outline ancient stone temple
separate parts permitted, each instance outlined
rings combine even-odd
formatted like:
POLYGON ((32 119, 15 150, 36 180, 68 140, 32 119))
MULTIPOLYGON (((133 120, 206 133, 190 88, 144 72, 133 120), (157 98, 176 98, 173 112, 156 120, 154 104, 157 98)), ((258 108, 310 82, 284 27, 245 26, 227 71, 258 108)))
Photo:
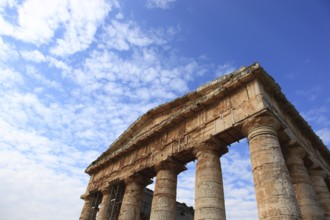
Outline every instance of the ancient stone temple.
POLYGON ((202 219, 225 220, 226 216, 220 157, 228 152, 227 146, 243 138, 248 138, 258 210, 259 219, 291 219, 330 220, 330 194, 329 190, 330 164, 330 152, 285 96, 274 80, 256 63, 219 78, 184 96, 150 110, 138 119, 103 153, 85 170, 91 177, 85 193, 80 197, 85 201, 80 218, 82 220, 107 220, 111 219, 130 220, 145 219, 141 216, 145 187, 151 183, 150 178, 156 177, 154 193, 150 209, 150 220, 173 220, 177 218, 176 190, 178 173, 186 171, 185 164, 196 159, 194 219, 202 219))

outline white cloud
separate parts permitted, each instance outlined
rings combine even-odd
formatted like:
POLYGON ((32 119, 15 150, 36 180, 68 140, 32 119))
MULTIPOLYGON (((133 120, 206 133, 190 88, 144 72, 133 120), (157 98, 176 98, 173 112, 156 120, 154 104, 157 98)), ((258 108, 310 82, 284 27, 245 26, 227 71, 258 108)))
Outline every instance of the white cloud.
POLYGON ((69 18, 67 10, 67 0, 55 1, 48 2, 37 0, 28 0, 23 3, 15 5, 18 14, 16 20, 17 18, 17 24, 12 24, 6 21, 2 18, 3 23, 5 28, 1 28, 0 30, 2 34, 12 36, 16 38, 27 42, 31 42, 37 44, 42 44, 47 42, 53 37, 55 29, 56 30, 60 24, 60 23, 69 18))
MULTIPOLYGON (((27 0, 20 4, 14 4, 17 12, 16 20, 8 21, 2 16, 0 16, 0 34, 11 36, 22 41, 32 43, 38 45, 53 43, 55 36, 56 44, 51 50, 52 53, 59 56, 65 56, 85 49, 92 43, 96 30, 110 10, 114 7, 119 7, 119 3, 115 0, 111 1, 97 0, 93 1, 83 0, 84 1, 72 0, 47 1, 37 0, 27 0), (60 29, 64 30, 63 36, 56 36, 59 35, 55 32, 60 29)), ((4 3, 3 7, 9 6, 4 3)))
MULTIPOLYGON (((10 59, 11 61, 15 60, 18 56, 18 54, 15 49, 16 49, 15 47, 3 41, 3 40, 0 35, 0 65, 2 61, 3 62, 8 61, 10 59)), ((1 23, 0 26, 1 28, 1 23)))
MULTIPOLYGON (((0 161, 2 170, 0 177, 1 198, 5 198, 0 205, 1 218, 10 219, 73 219, 78 217, 82 207, 82 201, 78 198, 84 193, 88 177, 82 170, 92 161, 139 116, 151 108, 185 93, 190 90, 190 83, 212 70, 207 66, 202 65, 200 60, 181 57, 167 45, 177 32, 177 28, 166 28, 147 29, 133 21, 125 19, 117 1, 74 1, 64 0, 49 2, 34 0, 6 3, 0 0, 0 11, 1 15, 8 9, 15 11, 10 20, 8 16, 0 16, 0 33, 6 36, 6 41, 0 38, 0 65, 1 69, 0 80, 0 161), (13 46, 8 39, 20 40, 19 44, 13 46), (115 8, 119 9, 112 16, 108 13, 115 8), (88 48, 75 56, 69 55, 88 48), (110 21, 103 25, 105 18, 110 21), (94 41, 95 47, 89 47, 94 41), (97 31, 101 32, 96 36, 97 31)), ((178 190, 178 199, 192 205, 194 193, 190 191, 194 185, 194 171, 188 170, 178 177, 183 184, 178 190)), ((167 8, 171 2, 159 2, 160 7, 167 8)))
POLYGON ((245 140, 238 144, 234 144, 230 147, 229 152, 222 156, 221 159, 225 196, 226 214, 228 219, 242 219, 247 220, 254 219, 258 219, 257 206, 254 188, 250 158, 249 157, 248 146, 246 140, 245 140))
POLYGON ((107 48, 113 48, 117 50, 124 51, 131 49, 132 46, 143 47, 156 44, 160 45, 165 43, 166 41, 164 34, 168 35, 172 33, 164 33, 159 30, 153 30, 147 31, 143 30, 135 23, 131 21, 121 21, 113 20, 109 26, 105 27, 106 32, 104 36, 105 39, 103 40, 106 44, 107 48))
POLYGON ((147 8, 156 8, 167 9, 169 8, 171 4, 172 4, 177 0, 146 0, 146 4, 147 8))
POLYGON ((13 89, 17 86, 21 85, 22 84, 24 80, 21 74, 20 73, 10 69, 6 67, 2 67, 0 64, 1 71, 0 69, 0 91, 3 92, 4 92, 9 89, 13 89))
POLYGON ((63 56, 75 53, 75 52, 83 50, 89 47, 93 40, 95 32, 105 17, 113 7, 119 7, 117 1, 112 1, 112 2, 101 0, 95 0, 91 1, 87 0, 72 0, 69 4, 70 13, 70 17, 65 20, 64 26, 66 30, 64 34, 63 38, 57 39, 55 47, 51 49, 51 53, 56 55, 63 56))
POLYGON ((6 202, 3 202, 0 208, 1 218, 8 219, 33 219, 51 219, 72 219, 72 216, 78 216, 83 203, 76 198, 85 188, 85 184, 83 172, 84 167, 90 160, 95 158, 97 152, 85 154, 83 154, 75 148, 66 145, 39 135, 34 131, 28 131, 14 127, 1 117, 0 119, 0 129, 1 137, 0 144, 1 178, 1 190, 0 194, 2 198, 6 198, 6 202))
POLYGON ((218 65, 215 75, 217 76, 215 77, 219 77, 221 76, 232 72, 236 69, 232 64, 227 62, 228 63, 226 63, 222 65, 218 65))
POLYGON ((37 62, 37 63, 46 61, 46 59, 44 55, 39 51, 38 50, 34 50, 32 51, 23 51, 21 52, 21 56, 25 59, 29 61, 37 62))
MULTIPOLYGON (((36 66, 28 65, 26 67, 26 73, 27 75, 35 80, 39 81, 42 85, 43 86, 45 86, 49 88, 55 88, 61 90, 62 88, 61 84, 54 80, 51 80, 47 78, 47 74, 42 74, 34 67, 36 66)), ((35 59, 34 61, 38 62, 35 60, 37 59, 39 59, 34 57, 31 59, 35 59)))

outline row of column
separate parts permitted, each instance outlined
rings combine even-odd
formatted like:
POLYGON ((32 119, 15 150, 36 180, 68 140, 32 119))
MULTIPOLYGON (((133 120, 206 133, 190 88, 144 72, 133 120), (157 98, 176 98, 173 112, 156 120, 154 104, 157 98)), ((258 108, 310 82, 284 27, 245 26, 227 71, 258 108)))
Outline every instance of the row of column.
MULTIPOLYGON (((217 147, 211 144, 204 144, 196 149, 196 159, 197 157, 196 172, 195 203, 195 219, 225 219, 225 210, 222 177, 220 162, 219 158, 222 153, 217 147)), ((176 215, 176 199, 177 175, 186 169, 184 165, 172 159, 170 159, 161 163, 155 167, 156 175, 156 183, 152 203, 150 220, 174 220, 176 215)), ((140 210, 144 189, 151 181, 138 174, 124 180, 126 187, 118 220, 140 220, 140 210)), ((102 190, 103 196, 101 206, 97 216, 97 220, 106 220, 106 216, 107 208, 110 202, 109 190, 102 190)), ((85 204, 81 216, 81 220, 88 220, 88 210, 90 210, 90 200, 85 197, 85 204)))
MULTIPOLYGON (((250 149, 251 162, 258 208, 259 219, 305 219, 323 219, 330 220, 330 193, 325 181, 326 173, 317 169, 306 170, 303 159, 306 153, 303 149, 297 145, 286 146, 285 158, 283 155, 277 133, 280 125, 273 117, 259 117, 247 122, 243 126, 243 132, 248 137, 250 149)), ((205 219, 222 220, 226 219, 221 167, 219 157, 225 152, 220 148, 212 144, 204 144, 196 148, 195 155, 197 160, 195 181, 195 212, 194 219, 205 219)), ((177 175, 186 169, 184 165, 170 158, 156 166, 156 181, 150 216, 150 220, 174 220, 176 213, 176 197, 177 175)), ((126 187, 120 211, 119 220, 139 220, 141 203, 144 189, 151 181, 137 174, 124 180, 126 187)), ((106 209, 110 199, 109 193, 106 189, 103 193, 102 205, 97 216, 97 220, 105 220, 106 209)), ((83 211, 87 210, 89 204, 87 199, 83 211)))
POLYGON ((278 138, 277 131, 280 126, 277 120, 272 117, 259 117, 245 123, 243 127, 243 131, 248 137, 250 149, 252 169, 255 187, 259 219, 305 219, 303 220, 323 219, 330 220, 330 193, 325 181, 326 173, 318 169, 307 169, 304 164, 304 159, 306 152, 297 143, 285 146, 285 156, 284 158, 278 138))

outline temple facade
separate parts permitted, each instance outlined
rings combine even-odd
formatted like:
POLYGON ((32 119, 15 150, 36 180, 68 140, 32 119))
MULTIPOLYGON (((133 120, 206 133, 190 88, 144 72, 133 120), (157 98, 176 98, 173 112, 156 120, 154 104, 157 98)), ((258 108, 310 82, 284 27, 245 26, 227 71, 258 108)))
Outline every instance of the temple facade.
POLYGON ((85 170, 91 176, 86 191, 81 197, 85 202, 80 216, 80 220, 139 220, 143 219, 160 220, 175 220, 177 216, 176 191, 178 174, 186 170, 185 164, 196 159, 194 219, 199 220, 205 219, 226 220, 226 215, 220 157, 228 152, 227 146, 244 138, 248 139, 259 219, 277 220, 290 219, 330 220, 330 153, 328 149, 294 107, 286 98, 279 86, 265 70, 257 63, 248 67, 244 67, 232 73, 221 77, 184 96, 150 110, 139 118, 103 153, 85 170), (155 187, 150 209, 150 215, 146 217, 142 215, 145 188, 150 182, 156 176, 155 187))

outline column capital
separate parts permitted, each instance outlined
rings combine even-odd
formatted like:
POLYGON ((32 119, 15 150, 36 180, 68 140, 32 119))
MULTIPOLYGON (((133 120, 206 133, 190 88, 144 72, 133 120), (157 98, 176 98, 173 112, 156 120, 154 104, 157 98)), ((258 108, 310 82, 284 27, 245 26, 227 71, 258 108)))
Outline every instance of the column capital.
POLYGON ((275 131, 275 133, 280 129, 281 125, 279 121, 275 117, 271 116, 259 116, 251 118, 250 118, 245 121, 242 126, 242 131, 244 135, 249 136, 252 132, 258 130, 260 133, 261 131, 260 127, 261 128, 265 128, 263 130, 266 132, 274 133, 275 131))
POLYGON ((328 176, 326 172, 320 169, 309 169, 308 172, 309 173, 311 177, 321 177, 325 180, 327 176, 328 176))
POLYGON ((130 176, 125 179, 124 180, 125 184, 128 185, 132 183, 135 183, 144 187, 152 183, 152 180, 146 177, 139 173, 136 173, 130 176))
POLYGON ((109 195, 111 191, 109 186, 105 188, 102 188, 100 191, 104 197, 104 195, 109 195))
POLYGON ((91 196, 90 193, 86 193, 82 195, 81 194, 80 198, 85 201, 90 201, 91 200, 91 196))
POLYGON ((286 157, 289 158, 296 158, 303 159, 306 155, 307 154, 304 148, 303 148, 299 145, 295 143, 296 144, 291 144, 286 146, 288 147, 285 149, 286 155, 287 153, 286 157))
POLYGON ((165 161, 163 161, 156 165, 155 166, 155 171, 158 172, 160 170, 171 170, 175 172, 177 174, 181 173, 183 171, 187 170, 187 169, 184 164, 172 158, 169 158, 165 161))
POLYGON ((215 143, 211 142, 204 142, 195 147, 194 152, 195 155, 198 160, 199 155, 203 152, 215 152, 219 157, 223 155, 228 152, 228 150, 227 146, 221 147, 223 146, 219 146, 215 143))

